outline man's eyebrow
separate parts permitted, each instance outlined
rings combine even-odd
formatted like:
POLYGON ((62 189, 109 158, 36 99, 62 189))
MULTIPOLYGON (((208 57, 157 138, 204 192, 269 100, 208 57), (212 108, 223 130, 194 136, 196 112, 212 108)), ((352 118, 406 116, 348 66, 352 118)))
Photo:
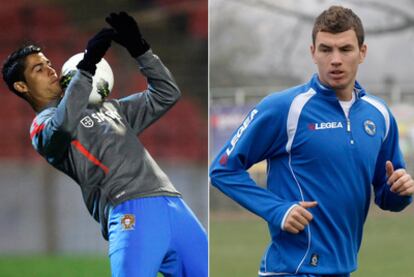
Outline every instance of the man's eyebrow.
POLYGON ((345 45, 338 47, 342 49, 345 48, 352 48, 355 46, 351 44, 345 44, 345 45))
MULTIPOLYGON (((328 48, 332 48, 332 46, 327 45, 323 43, 321 43, 317 46, 319 47, 328 48)), ((353 47, 353 45, 348 43, 343 45, 342 45, 337 48, 342 48, 353 47)))
POLYGON ((320 43, 318 46, 318 48, 332 48, 332 47, 323 43, 320 43))

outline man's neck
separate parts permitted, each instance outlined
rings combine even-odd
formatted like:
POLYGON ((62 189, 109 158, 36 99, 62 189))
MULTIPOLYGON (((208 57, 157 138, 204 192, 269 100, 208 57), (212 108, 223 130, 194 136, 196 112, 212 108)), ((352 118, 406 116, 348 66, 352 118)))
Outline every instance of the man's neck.
POLYGON ((328 83, 321 80, 319 76, 318 77, 319 81, 322 85, 327 87, 335 91, 336 97, 337 95, 338 100, 343 101, 350 101, 352 98, 354 90, 355 83, 356 81, 355 79, 346 86, 348 87, 337 88, 331 87, 328 83))
POLYGON ((39 113, 45 109, 49 107, 56 106, 58 103, 60 99, 52 99, 54 100, 50 100, 47 102, 39 102, 35 103, 38 105, 32 104, 32 106, 36 113, 39 113))
POLYGON ((338 100, 343 101, 348 101, 352 100, 352 96, 354 91, 354 88, 352 87, 349 88, 338 90, 336 88, 335 92, 338 99, 338 100))

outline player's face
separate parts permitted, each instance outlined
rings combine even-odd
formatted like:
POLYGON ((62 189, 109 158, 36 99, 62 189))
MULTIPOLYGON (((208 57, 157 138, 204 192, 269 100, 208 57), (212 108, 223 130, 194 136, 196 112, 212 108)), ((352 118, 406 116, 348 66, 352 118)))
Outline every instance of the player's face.
POLYGON ((359 64, 363 62, 365 57, 367 48, 365 44, 359 47, 357 37, 355 31, 351 29, 347 31, 335 34, 324 32, 318 32, 316 36, 315 43, 311 48, 312 57, 318 68, 319 78, 322 83, 332 88, 337 92, 344 93, 350 97, 353 90, 357 71, 359 64))
POLYGON ((59 82, 59 78, 52 66, 50 60, 42 53, 35 53, 37 54, 32 54, 26 57, 25 69, 24 74, 26 80, 26 84, 28 92, 31 98, 36 99, 47 102, 60 98, 62 94, 62 90, 59 82))

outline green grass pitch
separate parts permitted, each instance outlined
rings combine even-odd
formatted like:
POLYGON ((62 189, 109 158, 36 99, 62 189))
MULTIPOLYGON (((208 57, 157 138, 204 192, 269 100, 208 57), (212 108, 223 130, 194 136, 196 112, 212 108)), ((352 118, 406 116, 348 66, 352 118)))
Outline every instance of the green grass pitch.
MULTIPOLYGON (((66 255, 64 256, 0 256, 0 276, 3 277, 60 277, 111 277, 110 270, 109 259, 105 256, 90 256, 76 255, 70 256, 66 255)), ((159 273, 157 277, 163 277, 159 273)))
MULTIPOLYGON (((392 213, 379 211, 375 207, 368 217, 365 227, 364 236, 359 256, 359 268, 350 276, 355 277, 380 277, 384 276, 403 277, 414 277, 414 218, 412 208, 402 213, 392 213)), ((251 216, 246 216, 211 214, 210 221, 210 277, 227 277, 231 276, 244 277, 257 276, 260 260, 269 238, 266 224, 261 219, 251 216)))
POLYGON ((58 276, 62 277, 77 276, 81 277, 92 276, 110 276, 110 271, 109 260, 104 256, 83 256, 79 255, 63 256, 28 256, 0 256, 0 276, 9 277, 17 277, 21 276, 36 277, 47 277, 58 276))

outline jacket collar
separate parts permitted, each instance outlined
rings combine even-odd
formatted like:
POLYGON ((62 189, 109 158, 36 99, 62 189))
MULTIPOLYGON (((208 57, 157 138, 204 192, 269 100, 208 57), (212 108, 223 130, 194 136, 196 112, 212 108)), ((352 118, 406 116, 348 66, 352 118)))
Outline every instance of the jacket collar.
MULTIPOLYGON (((311 80, 310 81, 310 85, 317 93, 334 100, 337 100, 337 97, 335 91, 331 88, 322 84, 319 79, 318 74, 314 74, 311 80)), ((365 89, 356 81, 355 80, 354 90, 356 93, 356 98, 357 100, 363 96, 366 95, 365 89)))

